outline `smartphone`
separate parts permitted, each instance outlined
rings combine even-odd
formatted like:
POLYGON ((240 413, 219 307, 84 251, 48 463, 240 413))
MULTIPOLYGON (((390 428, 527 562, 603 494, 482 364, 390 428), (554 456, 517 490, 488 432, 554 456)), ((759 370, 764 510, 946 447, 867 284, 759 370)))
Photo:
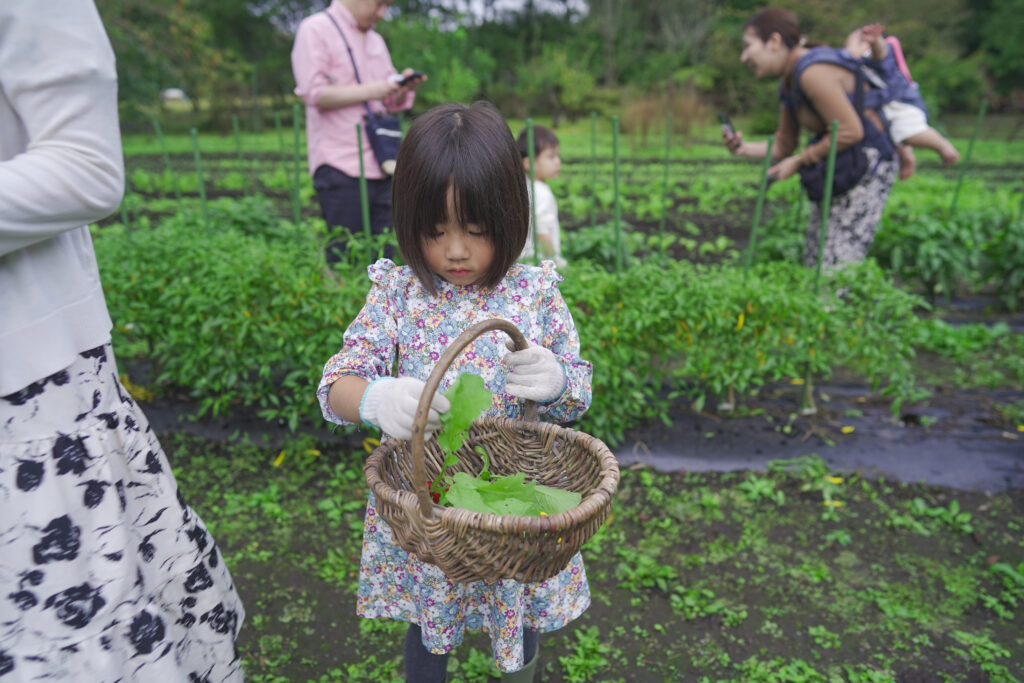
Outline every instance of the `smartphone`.
POLYGON ((425 74, 420 71, 413 71, 411 74, 397 81, 400 86, 404 86, 408 85, 412 82, 423 78, 425 74))
POLYGON ((724 112, 719 112, 717 116, 721 126, 722 131, 728 135, 734 135, 735 131, 732 125, 728 114, 724 112))

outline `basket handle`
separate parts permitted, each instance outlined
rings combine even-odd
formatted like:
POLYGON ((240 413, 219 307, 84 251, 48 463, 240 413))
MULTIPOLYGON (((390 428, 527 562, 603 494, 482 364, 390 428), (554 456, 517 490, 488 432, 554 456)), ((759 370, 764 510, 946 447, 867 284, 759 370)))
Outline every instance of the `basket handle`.
MULTIPOLYGON (((413 466, 413 482, 418 499, 422 516, 427 519, 433 518, 433 505, 427 487, 425 471, 425 428, 428 411, 434 395, 445 373, 458 355, 477 337, 491 330, 501 330, 510 336, 514 343, 516 350, 525 350, 528 346, 528 342, 518 328, 507 319, 493 318, 477 323, 463 332, 450 344, 432 370, 427 380, 419 401, 412 429, 411 450, 413 466)), ((525 400, 524 419, 528 421, 537 421, 537 406, 533 400, 525 400)))

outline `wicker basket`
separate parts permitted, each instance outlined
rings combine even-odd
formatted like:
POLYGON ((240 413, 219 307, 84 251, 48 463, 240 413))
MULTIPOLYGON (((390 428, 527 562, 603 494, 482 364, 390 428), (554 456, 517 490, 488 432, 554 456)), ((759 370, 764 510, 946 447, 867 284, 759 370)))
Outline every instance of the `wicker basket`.
POLYGON ((512 579, 525 583, 540 582, 558 574, 607 518, 619 479, 618 463, 605 444, 588 434, 536 420, 536 405, 527 401, 525 420, 484 417, 472 424, 453 470, 479 474, 483 463, 475 448, 479 446, 488 454, 492 475, 506 475, 524 472, 529 480, 582 494, 581 504, 561 514, 540 517, 486 514, 435 505, 429 495, 427 481, 438 478, 443 457, 435 437, 423 443, 427 408, 443 376, 457 355, 477 336, 494 329, 508 333, 518 349, 526 349, 527 341, 513 324, 503 319, 490 319, 477 324, 465 331, 450 345, 431 372, 419 403, 411 442, 389 439, 371 453, 364 468, 368 485, 375 496, 377 512, 390 524, 396 544, 425 562, 438 566, 454 581, 464 582, 512 579))

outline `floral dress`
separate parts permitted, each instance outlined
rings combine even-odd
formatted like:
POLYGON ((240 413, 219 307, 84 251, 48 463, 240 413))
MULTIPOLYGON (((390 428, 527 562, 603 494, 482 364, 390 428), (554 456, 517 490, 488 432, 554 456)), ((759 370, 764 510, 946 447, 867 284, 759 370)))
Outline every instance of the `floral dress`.
MULTIPOLYGON (((579 341, 572 317, 556 285, 562 279, 548 260, 540 268, 515 264, 497 287, 458 286, 436 277, 437 296, 429 295, 410 268, 383 259, 368 268, 372 285, 363 308, 345 332, 343 348, 327 362, 317 394, 327 421, 345 424, 330 408, 327 397, 330 385, 342 375, 356 375, 368 381, 387 375, 397 360, 397 376, 411 376, 426 380, 444 350, 463 330, 485 319, 504 318, 514 323, 529 341, 552 350, 565 367, 567 386, 560 398, 539 406, 540 419, 562 422, 577 418, 590 406, 592 365, 579 357, 579 341)), ((424 563, 394 544, 390 526, 377 514, 371 493, 365 516, 357 611, 362 617, 399 619, 420 625, 425 648, 436 654, 448 652, 462 641, 464 629, 487 631, 491 640, 496 665, 503 671, 515 671, 523 667, 522 632, 524 627, 544 632, 559 629, 586 611, 591 598, 581 557, 577 554, 560 574, 544 582, 529 585, 513 581, 454 583, 435 565, 424 563)), ((488 415, 518 417, 521 409, 515 398, 503 392, 508 368, 503 366, 507 335, 497 330, 478 336, 450 366, 438 390, 444 392, 461 372, 480 375, 495 398, 488 415)))

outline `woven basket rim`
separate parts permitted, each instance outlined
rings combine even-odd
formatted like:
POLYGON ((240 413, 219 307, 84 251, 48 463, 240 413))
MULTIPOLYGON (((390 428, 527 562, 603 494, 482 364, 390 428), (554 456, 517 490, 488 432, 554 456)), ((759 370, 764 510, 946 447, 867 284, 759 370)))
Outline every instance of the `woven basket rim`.
MULTIPOLYGON (((598 514, 613 497, 620 477, 618 463, 613 454, 604 442, 582 431, 544 422, 528 422, 505 417, 481 417, 473 425, 484 423, 513 424, 519 428, 539 427, 569 436, 582 436, 590 441, 585 450, 601 461, 600 480, 593 490, 584 496, 579 504, 569 510, 553 515, 538 516, 526 515, 504 515, 493 513, 482 513, 432 503, 434 518, 445 525, 465 523, 479 530, 499 533, 518 532, 548 533, 570 529, 598 514)), ((384 497, 386 501, 405 509, 412 509, 419 500, 414 491, 393 488, 378 473, 378 462, 403 441, 391 437, 375 448, 368 458, 364 468, 369 485, 375 495, 384 497)))

